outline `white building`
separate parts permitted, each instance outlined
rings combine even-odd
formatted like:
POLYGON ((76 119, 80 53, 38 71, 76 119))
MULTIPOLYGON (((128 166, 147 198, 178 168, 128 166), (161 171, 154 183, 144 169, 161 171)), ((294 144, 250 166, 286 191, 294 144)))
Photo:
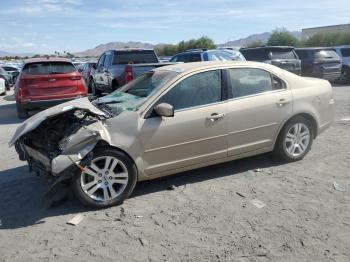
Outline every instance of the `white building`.
POLYGON ((318 33, 341 33, 346 32, 350 33, 350 24, 342 24, 340 25, 336 25, 320 27, 308 28, 302 29, 302 38, 305 39, 306 39, 318 33))

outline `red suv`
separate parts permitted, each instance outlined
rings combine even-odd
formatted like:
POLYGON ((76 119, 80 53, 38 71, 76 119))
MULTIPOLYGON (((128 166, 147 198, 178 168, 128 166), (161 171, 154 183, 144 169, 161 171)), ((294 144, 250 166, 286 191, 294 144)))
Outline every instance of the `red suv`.
POLYGON ((28 111, 32 109, 47 108, 73 99, 87 96, 87 88, 81 75, 71 62, 69 60, 61 58, 38 58, 26 60, 15 87, 15 93, 17 108, 17 113, 19 118, 26 118, 28 115, 28 111))

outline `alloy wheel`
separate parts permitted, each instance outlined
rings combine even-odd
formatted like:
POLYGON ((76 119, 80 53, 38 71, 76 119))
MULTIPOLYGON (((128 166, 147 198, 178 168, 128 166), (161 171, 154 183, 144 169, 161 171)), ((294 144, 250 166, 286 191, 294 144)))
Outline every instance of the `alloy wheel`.
POLYGON ((101 156, 103 157, 98 157, 92 160, 90 165, 86 166, 84 170, 81 175, 80 182, 81 187, 84 193, 89 197, 94 200, 102 202, 108 201, 113 199, 117 197, 122 194, 126 187, 128 183, 128 171, 124 163, 120 160, 115 157, 109 156, 101 156))
POLYGON ((285 138, 284 145, 286 151, 289 156, 294 157, 298 157, 304 154, 308 148, 310 143, 310 131, 308 127, 308 126, 303 123, 297 123, 292 126, 289 129, 285 138))

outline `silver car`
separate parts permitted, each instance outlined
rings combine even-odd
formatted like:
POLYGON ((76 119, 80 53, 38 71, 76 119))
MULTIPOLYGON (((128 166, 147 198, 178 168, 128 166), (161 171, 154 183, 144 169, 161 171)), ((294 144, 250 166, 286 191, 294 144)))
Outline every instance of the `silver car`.
POLYGON ((274 155, 285 161, 300 161, 310 150, 314 139, 330 126, 334 118, 334 101, 331 86, 328 81, 301 77, 269 64, 250 62, 202 62, 198 63, 178 64, 159 68, 149 72, 126 85, 121 89, 90 103, 87 98, 78 99, 53 107, 35 115, 19 126, 9 145, 15 145, 21 160, 27 160, 32 171, 54 177, 57 183, 69 179, 77 197, 83 204, 96 207, 105 207, 119 204, 131 194, 137 182, 169 175, 184 171, 272 151, 274 155))

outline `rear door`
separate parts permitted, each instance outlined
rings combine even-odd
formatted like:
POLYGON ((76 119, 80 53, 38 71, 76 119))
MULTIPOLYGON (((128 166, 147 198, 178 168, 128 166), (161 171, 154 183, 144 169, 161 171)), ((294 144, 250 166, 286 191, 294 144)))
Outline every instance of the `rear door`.
POLYGON ((227 115, 228 121, 228 155, 230 156, 242 154, 270 148, 273 144, 280 126, 292 113, 292 95, 291 91, 283 80, 262 69, 256 68, 233 68, 228 70, 229 95, 230 99, 228 102, 228 111, 227 115))

